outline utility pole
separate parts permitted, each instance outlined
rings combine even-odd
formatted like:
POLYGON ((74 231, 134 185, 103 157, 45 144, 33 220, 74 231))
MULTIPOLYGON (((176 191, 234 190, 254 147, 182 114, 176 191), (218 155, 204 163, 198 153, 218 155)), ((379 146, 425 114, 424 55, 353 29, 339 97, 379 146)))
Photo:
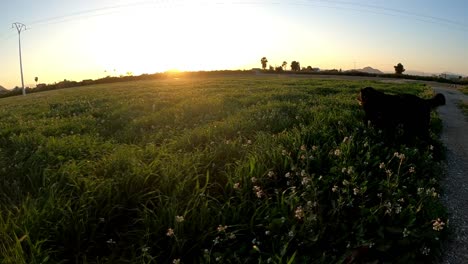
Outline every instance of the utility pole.
POLYGON ((22 63, 21 44, 21 31, 26 30, 26 26, 24 24, 17 22, 16 22, 12 24, 12 28, 16 28, 18 33, 19 41, 19 51, 20 67, 21 77, 22 87, 22 91, 23 95, 26 95, 24 84, 23 72, 22 63))

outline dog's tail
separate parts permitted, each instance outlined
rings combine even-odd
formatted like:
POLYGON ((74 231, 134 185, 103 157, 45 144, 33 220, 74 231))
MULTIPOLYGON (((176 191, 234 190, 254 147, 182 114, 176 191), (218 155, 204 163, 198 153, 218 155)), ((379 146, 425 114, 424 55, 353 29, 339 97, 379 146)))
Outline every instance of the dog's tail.
POLYGON ((446 101, 444 94, 438 93, 431 99, 429 99, 429 101, 431 108, 435 108, 439 106, 445 105, 446 101))

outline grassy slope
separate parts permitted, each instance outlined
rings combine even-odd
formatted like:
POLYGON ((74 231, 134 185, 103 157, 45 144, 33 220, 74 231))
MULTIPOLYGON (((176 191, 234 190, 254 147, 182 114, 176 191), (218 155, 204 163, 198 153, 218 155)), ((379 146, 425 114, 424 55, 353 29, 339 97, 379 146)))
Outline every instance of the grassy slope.
MULTIPOLYGON (((460 109, 464 112, 467 117, 468 117, 468 104, 463 102, 460 102, 459 105, 460 109)), ((466 87, 464 87, 460 88, 460 91, 467 95, 468 95, 468 86, 466 87)))
POLYGON ((298 262, 337 262, 353 256, 402 262, 430 258, 438 254, 439 238, 445 233, 434 229, 435 219, 446 217, 437 197, 440 169, 432 149, 426 146, 414 147, 382 143, 378 132, 362 124, 362 112, 355 99, 359 88, 369 85, 389 91, 403 91, 421 94, 429 91, 422 86, 323 80, 259 78, 211 78, 200 79, 133 82, 68 89, 0 100, 0 208, 0 260, 13 263, 98 262, 166 263, 179 258, 185 263, 214 261, 239 263, 265 261, 280 263, 292 260, 298 262))

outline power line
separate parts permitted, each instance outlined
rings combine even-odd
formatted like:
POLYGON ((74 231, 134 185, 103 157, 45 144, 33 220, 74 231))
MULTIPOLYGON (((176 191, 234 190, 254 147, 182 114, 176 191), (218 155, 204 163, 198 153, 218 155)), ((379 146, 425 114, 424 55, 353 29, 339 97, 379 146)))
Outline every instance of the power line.
POLYGON ((151 1, 141 1, 136 3, 115 5, 97 8, 84 10, 70 13, 64 15, 46 18, 33 21, 29 23, 30 25, 49 24, 49 22, 58 21, 57 23, 65 22, 68 21, 73 20, 72 17, 81 18, 85 18, 95 16, 103 15, 109 13, 114 13, 112 12, 107 12, 103 14, 97 14, 91 15, 97 12, 113 10, 117 11, 119 9, 144 5, 155 2, 151 1))
POLYGON ((350 2, 335 0, 308 0, 311 2, 325 2, 338 4, 345 5, 356 6, 368 8, 381 10, 388 11, 401 14, 428 19, 458 26, 466 28, 468 27, 468 25, 460 22, 440 17, 417 13, 399 9, 394 8, 390 8, 376 5, 367 4, 350 2))
MULTIPOLYGON (((203 2, 198 2, 197 5, 211 5, 219 6, 228 4, 235 5, 287 5, 310 6, 314 6, 333 9, 369 13, 397 17, 404 17, 427 23, 431 23, 446 26, 455 26, 456 29, 468 31, 468 25, 450 19, 423 14, 411 12, 403 10, 375 5, 361 3, 357 3, 337 0, 305 0, 303 1, 298 1, 283 3, 277 1, 269 2, 247 1, 232 2, 228 3, 220 1, 211 3, 203 2), (334 6, 324 5, 322 3, 334 4, 334 6)), ((152 1, 142 1, 134 3, 114 5, 74 12, 60 16, 51 17, 29 22, 28 25, 56 24, 69 21, 78 20, 85 18, 110 14, 126 8, 151 4, 160 6, 163 2, 154 0, 152 1)), ((185 5, 189 5, 193 3, 188 2, 180 4, 185 5)), ((162 1, 165 2, 174 2, 172 1, 162 1)))

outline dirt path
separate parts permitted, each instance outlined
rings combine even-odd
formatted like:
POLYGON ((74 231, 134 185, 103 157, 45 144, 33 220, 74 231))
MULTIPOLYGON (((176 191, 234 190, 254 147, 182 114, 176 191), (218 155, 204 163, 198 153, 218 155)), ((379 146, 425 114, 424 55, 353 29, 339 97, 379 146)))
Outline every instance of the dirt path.
POLYGON ((442 183, 443 193, 442 200, 448 210, 449 214, 450 225, 454 231, 446 245, 444 250, 445 254, 441 263, 459 264, 457 263, 468 263, 468 124, 467 119, 457 106, 460 101, 468 102, 468 97, 457 90, 442 87, 436 84, 432 84, 433 90, 444 94, 447 100, 446 105, 438 108, 438 112, 443 122, 443 130, 441 139, 447 148, 447 175, 442 183))

